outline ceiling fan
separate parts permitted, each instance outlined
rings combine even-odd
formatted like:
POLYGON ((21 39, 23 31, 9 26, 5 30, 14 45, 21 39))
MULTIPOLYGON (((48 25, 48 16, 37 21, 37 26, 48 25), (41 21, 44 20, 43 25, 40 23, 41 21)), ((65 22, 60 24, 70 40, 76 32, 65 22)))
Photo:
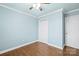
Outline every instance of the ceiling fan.
POLYGON ((30 10, 34 9, 34 8, 41 11, 43 10, 42 5, 43 4, 51 4, 49 3, 36 3, 32 5, 29 9, 30 10))

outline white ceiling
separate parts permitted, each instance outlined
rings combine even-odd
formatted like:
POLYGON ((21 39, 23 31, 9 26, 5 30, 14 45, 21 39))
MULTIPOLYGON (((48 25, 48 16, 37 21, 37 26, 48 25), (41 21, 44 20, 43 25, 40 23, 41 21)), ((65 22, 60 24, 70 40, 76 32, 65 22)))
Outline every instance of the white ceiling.
POLYGON ((55 10, 62 8, 63 8, 65 13, 66 12, 76 9, 78 9, 79 7, 79 3, 57 3, 45 4, 47 5, 43 4, 42 5, 43 11, 42 11, 35 9, 29 10, 29 8, 34 4, 32 3, 0 3, 7 6, 21 11, 25 13, 27 13, 36 17, 38 17, 42 15, 46 14, 55 10))

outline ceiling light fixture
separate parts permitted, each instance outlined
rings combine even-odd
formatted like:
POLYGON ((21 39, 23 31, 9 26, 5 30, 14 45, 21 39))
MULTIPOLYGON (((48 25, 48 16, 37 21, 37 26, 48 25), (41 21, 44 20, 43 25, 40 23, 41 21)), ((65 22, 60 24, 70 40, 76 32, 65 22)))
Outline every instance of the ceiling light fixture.
POLYGON ((38 9, 42 6, 41 5, 40 3, 36 4, 33 4, 33 8, 38 9))
POLYGON ((51 4, 49 3, 36 3, 32 5, 29 9, 29 10, 36 9, 42 11, 43 10, 42 5, 45 4, 51 4))

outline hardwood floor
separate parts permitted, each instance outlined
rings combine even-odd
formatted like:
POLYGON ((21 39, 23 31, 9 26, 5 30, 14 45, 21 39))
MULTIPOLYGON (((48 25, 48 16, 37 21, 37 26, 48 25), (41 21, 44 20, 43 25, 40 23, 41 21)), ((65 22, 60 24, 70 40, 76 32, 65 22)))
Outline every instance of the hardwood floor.
POLYGON ((63 55, 66 56, 79 56, 79 49, 74 48, 66 46, 63 51, 63 55))
POLYGON ((12 51, 7 52, 0 55, 1 56, 64 56, 62 55, 66 56, 68 55, 71 56, 69 55, 73 56, 71 55, 78 56, 79 56, 79 50, 77 49, 76 49, 69 47, 65 47, 64 50, 61 50, 57 48, 50 46, 44 43, 38 42, 31 44, 30 45, 19 48, 12 51))

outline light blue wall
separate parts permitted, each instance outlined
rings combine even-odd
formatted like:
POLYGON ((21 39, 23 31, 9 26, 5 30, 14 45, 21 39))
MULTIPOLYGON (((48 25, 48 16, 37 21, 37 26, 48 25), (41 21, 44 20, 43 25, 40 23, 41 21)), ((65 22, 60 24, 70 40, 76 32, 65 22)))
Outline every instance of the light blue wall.
POLYGON ((14 47, 21 45, 25 43, 27 43, 37 40, 38 34, 38 28, 37 30, 38 26, 38 20, 29 16, 28 16, 21 14, 18 13, 10 10, 3 7, 0 7, 0 51, 8 49, 14 47))
POLYGON ((54 45, 56 45, 62 48, 64 45, 63 41, 64 43, 64 39, 63 35, 64 37, 63 29, 64 31, 63 26, 64 25, 63 22, 64 18, 63 20, 63 15, 62 11, 58 11, 60 12, 57 12, 53 14, 48 16, 50 19, 49 18, 49 23, 48 27, 49 25, 48 29, 49 27, 48 31, 49 30, 48 34, 49 32, 48 36, 48 40, 49 38, 48 42, 54 45))
MULTIPOLYGON (((21 14, 8 9, 3 7, 0 7, 0 51, 8 49, 14 47, 21 45, 25 43, 28 43, 34 41, 38 39, 38 20, 35 18, 21 14)), ((43 17, 44 19, 45 17, 48 21, 48 29, 49 27, 48 31, 49 29, 48 34, 48 43, 50 43, 56 45, 60 47, 63 47, 64 43, 64 37, 63 33, 64 35, 63 26, 64 26, 63 23, 64 23, 63 20, 64 22, 63 15, 62 11, 58 11, 60 12, 56 12, 50 15, 43 17)))
POLYGON ((63 13, 61 9, 60 11, 58 11, 49 15, 43 17, 40 19, 44 19, 44 17, 47 21, 48 19, 48 43, 55 45, 62 48, 64 45, 64 27, 63 29, 64 25, 64 22, 63 13))

